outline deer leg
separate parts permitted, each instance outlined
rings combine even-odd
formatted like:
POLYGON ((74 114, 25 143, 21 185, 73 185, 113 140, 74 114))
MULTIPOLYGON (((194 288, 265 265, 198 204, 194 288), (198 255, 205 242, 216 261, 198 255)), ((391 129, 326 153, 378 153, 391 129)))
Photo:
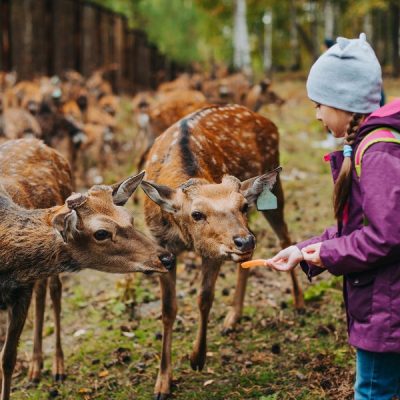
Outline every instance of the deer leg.
POLYGON ((32 294, 32 285, 31 287, 20 290, 16 294, 17 301, 8 307, 8 324, 5 343, 2 349, 1 356, 2 387, 1 394, 1 400, 9 400, 10 398, 12 376, 16 362, 18 342, 22 332, 26 318, 32 294))
POLYGON ((61 325, 60 321, 61 309, 62 285, 59 275, 56 275, 49 278, 49 284, 50 294, 53 306, 54 317, 55 325, 55 351, 52 370, 53 378, 56 382, 63 382, 66 377, 64 366, 64 356, 61 343, 61 325))
POLYGON ((36 282, 34 286, 34 329, 33 348, 33 352, 30 364, 29 369, 28 377, 30 381, 37 383, 40 381, 40 377, 43 366, 43 355, 42 351, 43 331, 46 296, 47 279, 43 279, 36 282))
POLYGON ((171 392, 172 371, 171 362, 172 331, 177 312, 176 287, 176 268, 164 274, 160 277, 162 308, 163 335, 162 342, 162 351, 159 371, 154 391, 154 400, 164 400, 168 398, 171 392))
MULTIPOLYGON (((284 219, 284 197, 282 187, 280 180, 279 175, 273 191, 277 197, 278 203, 278 209, 265 211, 264 210, 263 214, 280 240, 280 244, 282 248, 289 246, 292 244, 288 231, 286 223, 284 219)), ((295 308, 299 310, 304 308, 304 298, 301 286, 298 280, 297 275, 295 270, 291 270, 290 274, 292 282, 292 292, 294 300, 295 308)))
POLYGON ((232 305, 224 321, 223 327, 222 334, 227 334, 233 331, 236 325, 239 321, 242 315, 245 294, 247 282, 249 276, 250 270, 242 268, 239 264, 237 267, 237 279, 235 291, 232 305))
POLYGON ((198 296, 198 305, 200 313, 200 320, 197 335, 190 358, 190 362, 192 369, 201 371, 205 365, 207 346, 207 329, 209 313, 213 303, 215 288, 215 283, 219 273, 221 263, 203 259, 202 266, 202 278, 200 292, 198 296))

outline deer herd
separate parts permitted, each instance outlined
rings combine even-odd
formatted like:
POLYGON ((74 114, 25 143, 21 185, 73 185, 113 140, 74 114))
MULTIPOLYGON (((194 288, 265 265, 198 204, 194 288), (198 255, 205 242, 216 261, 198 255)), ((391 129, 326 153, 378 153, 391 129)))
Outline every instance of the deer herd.
MULTIPOLYGON (((249 271, 240 267, 240 263, 251 258, 257 241, 248 224, 248 211, 266 188, 277 196, 277 208, 261 211, 284 247, 291 243, 284 217, 284 198, 279 173, 279 135, 275 124, 256 112, 267 103, 282 104, 282 100, 270 90, 268 80, 254 85, 241 73, 211 79, 197 74, 183 74, 174 81, 161 84, 156 92, 139 92, 131 101, 131 125, 138 133, 136 140, 145 143, 140 154, 132 154, 130 164, 140 172, 110 185, 105 184, 104 172, 115 164, 120 151, 133 151, 139 147, 125 142, 119 133, 118 114, 121 102, 104 76, 117 67, 112 65, 96 71, 86 80, 76 71, 68 71, 61 77, 41 77, 31 81, 18 81, 14 73, 0 73, 0 309, 7 313, 7 328, 0 361, 1 400, 10 399, 12 377, 17 357, 17 347, 32 298, 35 312, 33 352, 29 369, 29 380, 39 382, 43 363, 42 338, 46 293, 49 289, 55 320, 55 351, 52 372, 55 381, 64 381, 65 375, 61 328, 61 308, 62 286, 59 274, 79 271, 85 267, 111 273, 158 273, 161 290, 163 337, 159 371, 154 390, 155 399, 167 399, 171 393, 172 367, 171 351, 173 327, 177 312, 176 285, 176 258, 186 251, 193 251, 201 260, 198 299, 199 321, 190 361, 192 369, 201 371, 206 363, 208 318, 214 299, 215 284, 223 262, 229 260, 238 263, 236 287, 232 305, 225 318, 222 331, 232 331, 241 318, 249 271), (124 206, 139 185, 145 193, 144 214, 151 237, 135 229, 133 216, 124 206)), ((291 272, 295 308, 304 308, 302 291, 295 274, 291 272)))

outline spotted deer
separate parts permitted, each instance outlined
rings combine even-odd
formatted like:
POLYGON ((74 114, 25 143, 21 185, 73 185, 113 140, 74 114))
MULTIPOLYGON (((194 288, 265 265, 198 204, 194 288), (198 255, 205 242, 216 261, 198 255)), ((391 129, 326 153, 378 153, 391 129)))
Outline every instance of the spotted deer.
MULTIPOLYGON (((146 167, 147 175, 141 185, 148 197, 145 202, 145 215, 147 224, 158 243, 177 255, 186 250, 193 250, 202 258, 200 291, 198 297, 200 316, 197 336, 190 358, 191 367, 195 370, 202 370, 205 364, 206 352, 207 321, 214 297, 215 283, 221 266, 226 259, 241 262, 251 258, 255 247, 255 238, 248 226, 247 213, 249 206, 254 204, 266 185, 277 196, 278 209, 262 212, 277 235, 283 248, 291 243, 284 217, 284 198, 281 183, 276 168, 279 164, 278 133, 276 126, 269 120, 240 105, 206 107, 182 119, 157 138, 149 154, 146 167)), ((155 389, 155 399, 165 399, 169 396, 172 376, 171 357, 172 330, 177 311, 176 294, 176 269, 160 277, 162 304, 163 344, 160 367, 155 389)), ((232 307, 225 318, 223 328, 226 332, 234 328, 242 314, 248 270, 237 267, 237 283, 232 307)), ((291 272, 296 309, 304 307, 302 292, 295 273, 291 272)))
MULTIPOLYGON (((21 139, 9 141, 0 146, 0 308, 8 311, 8 322, 6 338, 1 353, 1 400, 8 400, 10 396, 11 380, 16 360, 17 347, 27 314, 35 282, 51 277, 55 284, 50 286, 56 319, 56 353, 53 373, 55 377, 64 373, 59 328, 61 286, 56 275, 62 272, 74 272, 87 268, 113 273, 147 272, 165 273, 174 266, 174 256, 161 248, 158 244, 135 229, 132 216, 123 206, 141 181, 144 173, 129 178, 112 186, 94 186, 85 194, 70 194, 72 186, 71 172, 67 162, 60 154, 37 139, 21 139)), ((31 374, 37 374, 41 365, 34 365, 31 374)), ((34 363, 38 364, 42 355, 34 354, 34 363)), ((35 344, 35 351, 42 349, 35 344)), ((39 321, 40 330, 43 321, 39 321)))

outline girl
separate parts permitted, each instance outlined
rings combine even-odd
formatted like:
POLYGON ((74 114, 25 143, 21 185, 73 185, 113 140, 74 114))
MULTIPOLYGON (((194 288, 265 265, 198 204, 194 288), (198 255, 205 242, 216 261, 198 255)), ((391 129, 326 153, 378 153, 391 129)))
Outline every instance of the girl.
POLYGON ((316 103, 316 116, 337 138, 344 138, 344 151, 330 154, 330 161, 334 182, 334 211, 338 226, 329 228, 320 236, 284 249, 265 263, 278 270, 285 271, 292 270, 299 262, 309 279, 325 270, 344 277, 344 298, 347 311, 349 342, 357 349, 355 395, 356 400, 377 400, 398 398, 400 391, 400 136, 396 131, 400 132, 400 99, 379 109, 381 97, 381 68, 372 48, 366 41, 365 33, 358 39, 337 38, 337 43, 322 55, 311 68, 307 82, 308 97, 316 103))

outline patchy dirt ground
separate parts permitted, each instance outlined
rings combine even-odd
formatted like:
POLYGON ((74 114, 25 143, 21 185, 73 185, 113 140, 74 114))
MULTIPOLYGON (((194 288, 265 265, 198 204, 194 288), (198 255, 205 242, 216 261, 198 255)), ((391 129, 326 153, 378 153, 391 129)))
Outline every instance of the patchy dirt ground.
MULTIPOLYGON (((249 281, 244 316, 238 330, 226 337, 220 334, 221 325, 230 303, 235 283, 235 266, 231 263, 224 264, 217 284, 216 297, 210 317, 208 358, 205 370, 199 373, 191 371, 188 358, 195 335, 197 320, 196 291, 198 280, 198 270, 178 264, 178 299, 179 308, 173 343, 174 381, 174 398, 195 400, 240 399, 278 400, 295 399, 319 400, 324 399, 343 400, 352 398, 354 352, 346 343, 346 326, 341 295, 341 281, 326 274, 311 284, 301 277, 306 296, 306 312, 299 315, 293 310, 288 276, 264 269, 257 269, 249 281)), ((36 387, 29 385, 26 378, 27 364, 32 347, 32 321, 28 320, 19 351, 19 363, 15 377, 13 399, 141 399, 151 398, 157 370, 161 345, 161 332, 159 290, 156 279, 138 275, 127 281, 120 276, 113 276, 91 271, 85 271, 79 274, 64 277, 63 326, 63 340, 68 378, 64 385, 54 385, 51 380, 51 359, 53 351, 53 324, 51 312, 47 312, 45 328, 45 362, 42 382, 36 387)), ((281 137, 281 161, 286 199, 286 217, 293 240, 298 241, 319 233, 333 221, 331 213, 331 180, 328 167, 321 159, 326 150, 318 147, 325 136, 314 116, 313 105, 306 98, 304 81, 282 80, 273 85, 278 94, 288 100, 282 108, 266 107, 262 112, 279 126, 281 137)), ((251 214, 251 225, 258 238, 256 256, 268 257, 278 250, 276 238, 261 215, 251 214)), ((121 163, 106 177, 110 180, 130 173, 132 163, 121 163)), ((134 138, 129 121, 129 105, 120 118, 124 136, 134 138)), ((387 80, 386 87, 388 97, 399 93, 400 82, 387 80)), ((143 222, 140 206, 132 206, 140 226, 143 222)))

